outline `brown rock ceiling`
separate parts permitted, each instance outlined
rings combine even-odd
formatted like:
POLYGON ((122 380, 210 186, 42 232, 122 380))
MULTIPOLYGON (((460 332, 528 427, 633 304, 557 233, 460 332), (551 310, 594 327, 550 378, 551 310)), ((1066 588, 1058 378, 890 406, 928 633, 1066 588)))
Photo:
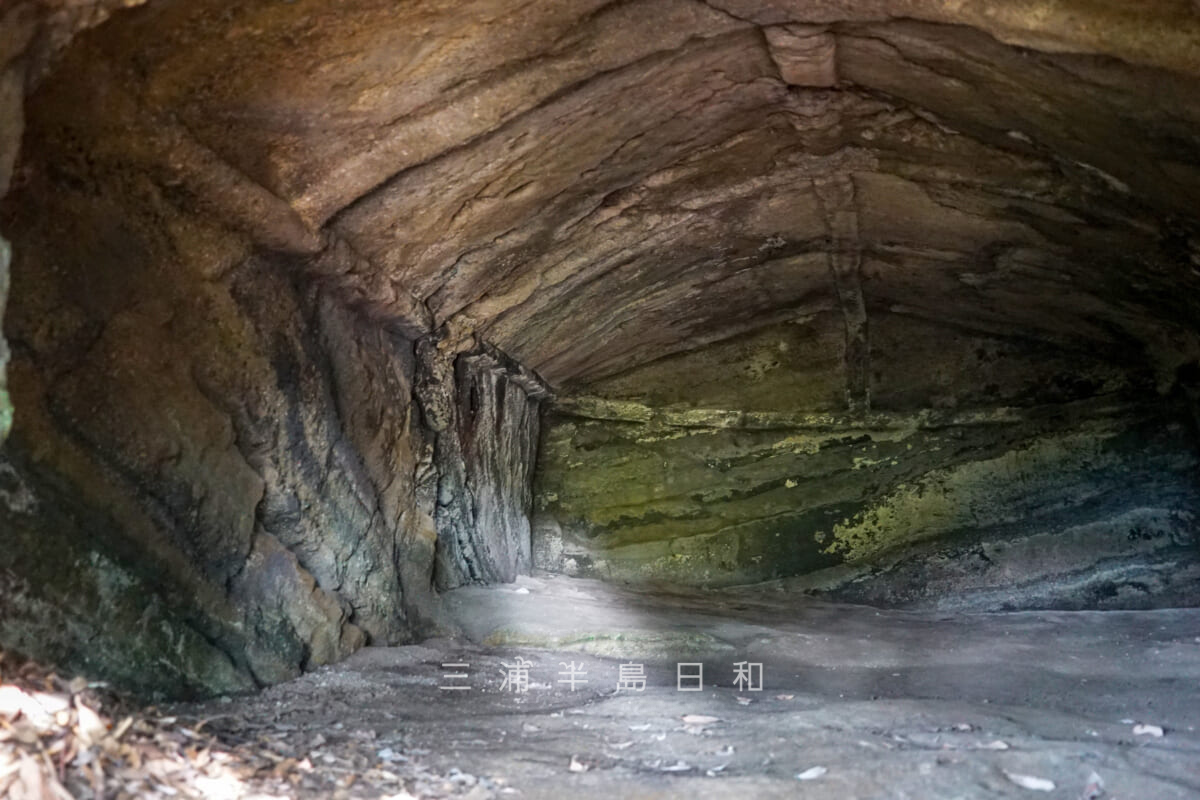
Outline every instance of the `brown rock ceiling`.
MULTIPOLYGON (((309 255, 309 267, 375 318, 417 333, 444 324, 478 333, 560 387, 577 387, 648 361, 772 323, 834 309, 854 340, 878 310, 1151 360, 1164 382, 1198 351, 1192 298, 1200 284, 1196 212, 1200 195, 1200 20, 1187 2, 1158 2, 1132 10, 1115 3, 671 2, 436 3, 153 3, 90 35, 69 54, 43 130, 88 151, 87 164, 62 163, 61 169, 147 171, 266 245, 309 255)), ((850 342, 847 391, 864 393, 865 362, 850 342)))

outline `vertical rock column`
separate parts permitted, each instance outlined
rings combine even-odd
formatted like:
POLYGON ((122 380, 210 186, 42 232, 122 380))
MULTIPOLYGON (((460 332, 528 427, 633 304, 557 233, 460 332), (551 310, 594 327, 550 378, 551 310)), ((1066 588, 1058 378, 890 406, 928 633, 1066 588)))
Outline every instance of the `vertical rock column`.
POLYGON ((549 392, 539 378, 494 348, 483 344, 458 354, 448 341, 428 338, 417 345, 421 377, 416 388, 427 426, 435 432, 434 467, 430 474, 436 482, 435 522, 438 534, 435 581, 440 590, 471 583, 511 582, 531 567, 530 515, 532 504, 532 480, 539 430, 539 405, 549 392))

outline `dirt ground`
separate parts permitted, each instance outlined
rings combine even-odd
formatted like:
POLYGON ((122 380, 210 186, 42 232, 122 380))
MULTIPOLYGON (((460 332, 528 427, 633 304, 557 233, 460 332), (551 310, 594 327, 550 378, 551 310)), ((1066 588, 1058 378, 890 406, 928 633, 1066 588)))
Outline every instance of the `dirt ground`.
POLYGON ((982 614, 909 613, 810 602, 759 589, 716 596, 639 594, 584 580, 540 576, 511 586, 461 589, 449 597, 465 636, 398 648, 368 648, 349 660, 250 697, 171 709, 233 751, 267 753, 269 767, 209 788, 211 796, 606 798, 982 798, 1011 797, 1156 799, 1200 798, 1200 610, 982 614), (697 667, 703 663, 703 689, 695 692, 697 667))

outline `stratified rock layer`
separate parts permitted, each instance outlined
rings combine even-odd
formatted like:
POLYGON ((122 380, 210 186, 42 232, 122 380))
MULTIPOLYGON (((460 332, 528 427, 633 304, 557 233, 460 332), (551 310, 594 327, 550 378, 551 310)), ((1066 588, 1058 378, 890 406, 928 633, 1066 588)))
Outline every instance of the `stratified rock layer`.
POLYGON ((539 379, 491 347, 478 347, 457 355, 447 341, 426 338, 417 349, 424 369, 417 393, 428 427, 435 432, 433 461, 435 479, 425 491, 436 494, 435 522, 439 534, 435 580, 440 590, 470 583, 511 582, 531 568, 530 512, 532 500, 531 487, 539 430, 539 402, 549 394, 539 379))
POLYGON ((544 436, 537 497, 539 516, 534 539, 536 565, 549 570, 644 585, 676 584, 718 586, 787 578, 783 586, 862 602, 967 604, 994 607, 1138 607, 1199 603, 1200 556, 1195 530, 1200 511, 1196 441, 1175 408, 1113 407, 1087 400, 1058 406, 848 417, 836 415, 693 411, 665 412, 627 403, 576 400, 559 405, 544 436))
MULTIPOLYGON (((366 642, 395 643, 437 629, 438 613, 432 587, 439 534, 434 499, 421 488, 443 473, 433 454, 434 437, 412 395, 419 361, 415 341, 362 320, 325 291, 298 285, 295 259, 252 255, 240 239, 152 195, 157 212, 150 220, 122 212, 147 199, 88 184, 71 191, 54 182, 33 180, 11 218, 19 232, 14 289, 22 300, 11 313, 8 331, 15 350, 13 390, 21 421, 4 451, 0 521, 8 545, 0 552, 2 645, 96 672, 140 689, 175 694, 229 691, 284 679, 307 667, 339 660, 366 642), (89 268, 106 279, 78 281, 89 268)), ((528 564, 528 481, 538 402, 525 394, 530 377, 497 357, 461 356, 462 384, 450 383, 447 399, 468 409, 470 387, 482 386, 488 400, 486 444, 474 445, 469 420, 451 420, 449 435, 464 440, 470 482, 464 495, 481 520, 509 522, 508 546, 526 553, 480 552, 478 579, 507 575, 528 564)))
MULTIPOLYGON (((227 691, 289 678, 305 667, 337 661, 366 642, 394 643, 437 629, 438 613, 432 587, 441 510, 421 488, 450 476, 433 454, 434 437, 412 397, 417 360, 413 341, 365 324, 323 293, 295 289, 283 264, 250 257, 220 279, 194 279, 182 263, 170 276, 171 288, 153 284, 158 258, 142 265, 125 261, 126 290, 101 297, 94 286, 38 280, 34 287, 20 279, 39 272, 19 262, 17 288, 26 301, 13 314, 14 388, 22 423, 6 447, 0 520, 9 543, 0 558, 3 645, 100 672, 136 688, 172 693, 227 691), (172 291, 187 292, 189 300, 170 301, 172 291)), ((465 523, 466 536, 482 541, 475 524, 509 523, 506 547, 480 551, 466 580, 503 579, 528 566, 528 485, 538 406, 495 360, 482 370, 464 356, 464 387, 484 386, 486 422, 455 421, 447 433, 465 443, 468 483, 462 495, 477 515, 465 523), (475 430, 487 432, 485 445, 471 442, 475 430)), ((109 246, 82 242, 89 261, 120 257, 146 242, 122 237, 109 246)), ((452 383, 450 400, 466 409, 472 401, 452 383)))
MULTIPOLYGON (((1020 585, 1016 602, 1096 605, 1191 601, 1200 356, 1200 15, 1175 0, 1021 0, 1000 5, 929 0, 645 0, 433 3, 155 0, 94 26, 125 0, 72 3, 11 3, 0 25, 0 230, 13 245, 11 302, 5 320, 16 422, 0 468, 0 643, 169 693, 246 687, 339 658, 365 641, 394 642, 438 627, 437 586, 510 579, 529 564, 529 479, 541 431, 540 487, 548 564, 626 578, 722 583, 785 576, 856 599, 909 603, 1020 585), (543 426, 537 407, 553 391, 561 403, 543 426)), ((0 433, 9 421, 0 387, 0 433)))

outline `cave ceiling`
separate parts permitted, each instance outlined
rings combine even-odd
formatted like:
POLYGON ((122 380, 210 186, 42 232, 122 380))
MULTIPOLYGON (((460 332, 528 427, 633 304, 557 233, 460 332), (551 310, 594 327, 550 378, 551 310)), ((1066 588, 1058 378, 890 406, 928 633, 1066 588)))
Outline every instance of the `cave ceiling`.
POLYGON ((1200 16, 1189 2, 909 2, 744 0, 389 2, 374 0, 221 3, 154 0, 77 39, 31 112, 38 135, 62 154, 56 168, 82 182, 151 180, 157 192, 209 214, 266 250, 286 252, 303 273, 338 289, 351 304, 381 323, 415 335, 438 329, 491 341, 556 386, 576 389, 647 362, 774 324, 826 315, 845 331, 847 370, 859 369, 871 318, 896 313, 947 326, 1152 361, 1163 376, 1197 355, 1200 241, 1200 16))

